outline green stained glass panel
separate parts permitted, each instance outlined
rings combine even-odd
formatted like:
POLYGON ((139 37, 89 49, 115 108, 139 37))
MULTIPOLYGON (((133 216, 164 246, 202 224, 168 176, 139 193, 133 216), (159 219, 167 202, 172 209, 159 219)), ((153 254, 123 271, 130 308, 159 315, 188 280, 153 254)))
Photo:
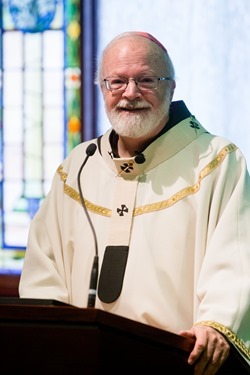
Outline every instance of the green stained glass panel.
POLYGON ((3 0, 0 5, 2 24, 0 24, 0 98, 1 102, 0 119, 2 125, 1 142, 1 168, 0 255, 0 270, 20 270, 25 249, 27 242, 28 228, 33 217, 49 190, 54 173, 68 152, 81 141, 81 28, 80 21, 81 0, 67 1, 59 0, 55 2, 51 0, 43 4, 46 11, 46 4, 56 4, 51 22, 32 23, 32 14, 27 15, 28 9, 22 1, 15 1, 20 13, 14 17, 11 13, 10 2, 3 0))

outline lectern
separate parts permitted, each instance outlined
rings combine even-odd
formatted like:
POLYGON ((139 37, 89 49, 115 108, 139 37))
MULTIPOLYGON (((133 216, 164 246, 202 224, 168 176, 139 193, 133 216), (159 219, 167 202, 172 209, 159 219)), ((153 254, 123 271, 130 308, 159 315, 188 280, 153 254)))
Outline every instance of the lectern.
MULTIPOLYGON (((97 309, 82 309, 51 300, 8 298, 0 298, 0 374, 38 374, 70 375, 81 374, 85 375, 110 374, 141 374, 145 373, 158 374, 193 374, 193 368, 187 364, 187 358, 194 344, 193 340, 140 323, 97 309)), ((249 368, 233 347, 230 356, 217 375, 249 375, 249 368)))

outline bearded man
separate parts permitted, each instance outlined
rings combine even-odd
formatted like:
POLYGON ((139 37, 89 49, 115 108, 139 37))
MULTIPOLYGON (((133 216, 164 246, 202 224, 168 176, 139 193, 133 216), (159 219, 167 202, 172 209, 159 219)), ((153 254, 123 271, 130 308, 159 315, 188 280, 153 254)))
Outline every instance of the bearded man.
POLYGON ((240 150, 229 140, 209 133, 188 109, 183 101, 173 101, 175 86, 175 76, 173 64, 165 47, 150 34, 142 32, 128 32, 118 36, 110 42, 103 52, 96 79, 101 89, 111 127, 107 132, 96 139, 85 142, 76 147, 63 162, 55 174, 50 192, 32 221, 19 290, 21 297, 54 299, 80 307, 90 306, 178 334, 195 339, 194 347, 189 356, 188 363, 194 366, 196 375, 214 375, 228 357, 231 342, 248 364, 250 359, 250 230, 250 180, 245 159, 240 150), (94 282, 89 283, 94 255, 95 255, 94 282), (101 265, 99 273, 98 259, 101 265))

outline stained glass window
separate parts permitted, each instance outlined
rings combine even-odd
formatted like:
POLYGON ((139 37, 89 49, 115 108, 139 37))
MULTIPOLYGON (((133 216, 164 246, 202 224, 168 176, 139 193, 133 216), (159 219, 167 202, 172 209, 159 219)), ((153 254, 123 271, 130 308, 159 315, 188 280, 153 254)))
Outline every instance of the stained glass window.
POLYGON ((0 270, 8 272, 21 269, 30 222, 50 188, 52 178, 56 169, 68 152, 81 141, 81 25, 80 21, 81 13, 81 0, 3 0, 0 4, 0 122, 0 196, 1 200, 0 225, 0 270))

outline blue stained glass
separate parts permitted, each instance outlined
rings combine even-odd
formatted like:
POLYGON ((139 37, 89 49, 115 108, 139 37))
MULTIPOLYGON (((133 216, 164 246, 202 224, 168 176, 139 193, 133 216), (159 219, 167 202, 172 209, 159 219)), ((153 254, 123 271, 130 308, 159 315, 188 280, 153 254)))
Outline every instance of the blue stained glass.
POLYGON ((0 0, 0 280, 2 272, 19 272, 22 266, 30 222, 51 187, 51 182, 56 169, 66 155, 75 145, 81 141, 81 74, 80 65, 81 59, 80 38, 81 0, 0 0), (71 72, 70 76, 65 72, 71 72))
POLYGON ((64 48, 65 28, 65 19, 64 14, 65 4, 64 0, 50 1, 4 0, 0 5, 0 175, 0 274, 7 269, 20 271, 26 245, 29 225, 50 187, 53 174, 65 154, 66 122, 64 95, 65 86, 64 81, 65 60, 64 48), (48 97, 52 91, 56 100, 48 101, 48 97), (47 76, 51 77, 48 88, 47 76))
POLYGON ((57 0, 9 0, 8 4, 11 16, 16 29, 20 30, 23 32, 28 32, 32 33, 41 32, 48 29, 50 25, 54 18, 56 10, 57 0))

